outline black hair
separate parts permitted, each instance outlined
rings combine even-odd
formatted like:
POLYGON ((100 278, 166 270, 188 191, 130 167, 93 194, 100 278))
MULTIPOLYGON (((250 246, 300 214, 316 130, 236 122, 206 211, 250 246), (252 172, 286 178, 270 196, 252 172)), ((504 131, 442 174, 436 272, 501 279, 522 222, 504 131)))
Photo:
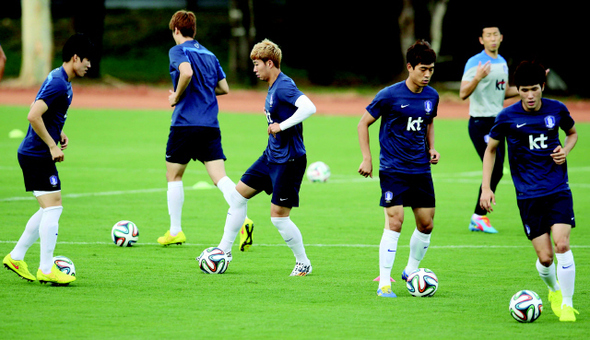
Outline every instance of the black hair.
POLYGON ((94 50, 94 46, 90 40, 82 33, 77 33, 69 38, 66 42, 62 50, 62 60, 67 63, 75 54, 81 59, 87 58, 89 60, 93 59, 94 50))
POLYGON ((408 63, 414 68, 419 64, 430 65, 436 61, 436 54, 427 41, 422 39, 417 41, 407 50, 406 57, 408 63))
POLYGON ((531 61, 525 60, 520 63, 516 69, 514 75, 514 83, 517 88, 524 86, 543 85, 546 81, 546 73, 545 69, 543 65, 536 61, 531 61))

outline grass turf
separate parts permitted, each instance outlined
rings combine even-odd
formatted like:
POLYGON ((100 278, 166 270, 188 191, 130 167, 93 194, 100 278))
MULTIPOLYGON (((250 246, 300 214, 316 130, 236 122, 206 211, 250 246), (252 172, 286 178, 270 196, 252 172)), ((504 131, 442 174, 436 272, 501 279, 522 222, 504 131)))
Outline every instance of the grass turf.
MULTIPOLYGON (((546 288, 535 271, 535 252, 523 233, 513 189, 508 173, 498 187, 496 211, 489 216, 500 234, 492 235, 469 232, 467 226, 474 207, 482 166, 470 143, 465 120, 436 120, 437 149, 441 154, 441 163, 432 168, 438 204, 431 246, 421 266, 434 270, 440 281, 439 290, 433 298, 412 298, 399 277, 407 260, 414 217, 408 209, 392 274, 398 299, 377 298, 375 278, 378 274, 378 246, 384 221, 382 209, 377 205, 380 192, 377 179, 364 179, 356 173, 361 160, 356 134, 357 117, 315 116, 303 123, 309 163, 320 159, 331 166, 332 176, 327 184, 304 182, 301 193, 301 207, 293 210, 292 219, 300 227, 309 257, 314 267, 312 275, 302 278, 288 276, 294 265, 294 258, 269 220, 270 197, 262 194, 250 201, 248 215, 255 221, 254 246, 244 254, 234 247, 232 264, 224 275, 202 275, 194 259, 205 247, 217 245, 221 237, 227 206, 218 189, 193 189, 193 183, 209 180, 202 164, 191 163, 184 177, 185 195, 182 226, 189 240, 182 246, 161 247, 155 242, 168 228, 164 155, 171 112, 160 111, 104 110, 71 109, 65 129, 70 141, 64 163, 59 164, 64 210, 55 254, 70 257, 77 267, 77 281, 67 287, 52 287, 19 280, 15 274, 4 270, 0 275, 2 310, 1 339, 52 338, 61 333, 84 339, 126 338, 266 338, 361 339, 381 337, 406 338, 525 338, 585 337, 589 328, 588 315, 590 277, 585 265, 590 259, 589 212, 590 162, 585 156, 590 150, 590 124, 577 124, 580 140, 568 160, 578 228, 572 231, 571 241, 577 266, 575 305, 581 312, 575 324, 560 324, 548 305, 546 288), (545 302, 544 313, 534 324, 519 324, 507 313, 510 296, 522 288, 537 291, 545 302), (130 248, 117 248, 109 238, 112 225, 123 218, 134 221, 140 229, 140 243, 130 248)), ((27 130, 27 107, 0 107, 0 187, 1 228, 0 249, 3 258, 14 246, 29 216, 39 208, 30 193, 25 193, 15 152, 21 140, 7 138, 11 129, 27 130)), ((227 173, 235 182, 266 146, 266 120, 260 115, 220 114, 227 173)), ((34 244, 25 258, 33 274, 38 266, 39 243, 34 244)), ((370 128, 375 168, 378 162, 378 127, 370 128)))

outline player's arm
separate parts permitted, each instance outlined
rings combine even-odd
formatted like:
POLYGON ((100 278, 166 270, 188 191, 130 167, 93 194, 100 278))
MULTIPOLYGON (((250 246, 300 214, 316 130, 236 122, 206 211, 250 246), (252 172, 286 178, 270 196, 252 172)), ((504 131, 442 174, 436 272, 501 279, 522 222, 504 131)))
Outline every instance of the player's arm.
POLYGON ((488 143, 487 147, 484 154, 483 161, 482 184, 482 193, 480 199, 480 204, 481 208, 489 212, 493 212, 492 205, 496 205, 494 192, 492 191, 490 186, 492 173, 495 162, 496 154, 499 141, 490 137, 488 143))
POLYGON ((297 109, 289 118, 280 123, 273 123, 268 126, 268 135, 272 134, 274 137, 278 133, 298 124, 309 117, 316 112, 316 107, 306 95, 302 95, 294 102, 297 109))
POLYGON ((566 135, 564 143, 564 146, 558 145, 553 151, 551 156, 556 164, 561 164, 565 163, 566 158, 569 153, 574 147, 578 139, 578 135, 575 126, 573 126, 567 131, 565 131, 566 135))
POLYGON ((193 71, 191 65, 187 62, 182 62, 179 66, 179 77, 176 89, 176 91, 170 90, 169 100, 170 106, 175 106, 179 101, 182 95, 188 86, 190 82, 193 75, 193 71))
POLYGON ((487 61, 483 66, 480 61, 477 67, 476 73, 472 80, 468 81, 462 81, 460 88, 460 98, 465 101, 474 91, 481 80, 489 74, 491 70, 491 62, 487 61))
POLYGON ((41 99, 37 99, 33 104, 28 114, 27 118, 30 123, 32 128, 37 134, 45 143, 48 146, 53 160, 57 162, 60 162, 64 160, 64 155, 61 149, 55 142, 49 133, 43 121, 42 116, 48 109, 47 103, 41 99))
POLYGON ((2 79, 4 71, 7 58, 1 46, 0 47, 0 80, 2 79))
POLYGON ((229 93, 229 87, 226 77, 218 82, 216 87, 215 90, 215 94, 219 96, 220 95, 224 95, 229 93))
POLYGON ((430 162, 431 164, 435 164, 439 163, 440 155, 436 150, 434 146, 435 140, 434 125, 434 121, 433 119, 427 127, 426 141, 427 141, 429 148, 428 152, 429 154, 430 162))
POLYGON ((376 120, 367 110, 361 118, 357 126, 357 129, 360 147, 363 159, 360 165, 358 170, 359 174, 365 177, 372 177, 372 157, 370 147, 369 128, 376 120))

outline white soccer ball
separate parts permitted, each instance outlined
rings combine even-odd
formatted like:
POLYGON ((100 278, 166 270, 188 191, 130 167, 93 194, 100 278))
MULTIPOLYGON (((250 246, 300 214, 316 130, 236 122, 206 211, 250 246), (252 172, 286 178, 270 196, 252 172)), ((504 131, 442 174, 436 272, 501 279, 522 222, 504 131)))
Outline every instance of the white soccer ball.
POLYGON ((419 268, 408 275, 406 283, 407 289, 410 294, 416 297, 429 297, 434 295, 438 288, 438 279, 434 272, 426 268, 419 268))
POLYGON ((130 247, 138 241, 139 232, 137 226, 133 222, 124 220, 116 223, 113 227, 111 233, 112 239, 114 243, 118 246, 123 247, 130 247))
POLYGON ((198 263, 200 268, 204 273, 209 274, 220 274, 224 273, 227 269, 229 264, 229 260, 227 255, 222 249, 215 247, 209 247, 202 252, 196 259, 198 263))
POLYGON ((72 260, 71 261, 68 257, 62 256, 56 256, 52 259, 54 263, 58 269, 66 274, 73 276, 76 276, 76 271, 75 266, 72 260))
POLYGON ((529 323, 533 322, 539 318, 542 312, 543 308, 542 300, 536 292, 528 290, 521 290, 512 296, 509 307, 509 311, 512 317, 519 322, 524 323, 529 323))
POLYGON ((331 174, 329 166, 322 162, 318 161, 311 164, 309 166, 306 173, 308 179, 312 182, 326 182, 329 178, 331 174))

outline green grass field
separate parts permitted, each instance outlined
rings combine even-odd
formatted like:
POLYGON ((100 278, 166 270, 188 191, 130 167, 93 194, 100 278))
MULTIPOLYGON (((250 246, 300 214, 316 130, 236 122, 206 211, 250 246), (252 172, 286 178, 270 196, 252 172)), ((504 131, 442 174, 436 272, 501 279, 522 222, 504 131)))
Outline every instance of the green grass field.
MULTIPOLYGON (((162 111, 100 110, 71 109, 65 129, 71 141, 64 160, 59 166, 64 207, 55 255, 64 255, 75 261, 78 281, 67 287, 55 287, 26 282, 4 269, 0 274, 0 339, 51 339, 64 336, 82 339, 195 339, 214 338, 334 339, 421 338, 451 339, 468 338, 538 339, 585 338, 590 328, 590 274, 587 268, 590 261, 590 195, 589 124, 576 124, 581 139, 568 159, 578 227, 572 233, 571 242, 577 266, 575 305, 580 312, 576 324, 561 324, 548 305, 539 320, 532 324, 518 324, 508 313, 509 298, 520 289, 536 290, 547 304, 547 290, 535 270, 535 252, 522 231, 512 183, 507 174, 498 188, 496 211, 489 217, 500 233, 494 236, 467 231, 480 180, 481 165, 468 137, 466 120, 440 120, 436 121, 437 149, 441 154, 441 163, 432 168, 438 204, 431 246, 421 266, 434 270, 440 281, 439 290, 433 298, 412 298, 399 278, 408 258, 410 236, 414 227, 412 214, 408 210, 392 275, 397 299, 377 298, 378 248, 384 222, 383 211, 378 205, 380 191, 377 179, 364 179, 356 173, 361 160, 356 133, 357 117, 313 116, 304 123, 309 163, 320 159, 330 165, 333 175, 327 184, 303 183, 300 208, 292 210, 292 220, 300 227, 314 271, 309 277, 289 277, 295 259, 269 219, 270 197, 263 194, 249 201, 249 217, 255 221, 254 247, 243 254, 235 246, 229 270, 223 275, 207 275, 200 272, 195 259, 204 248, 219 244, 228 207, 218 189, 192 189, 196 182, 209 180, 201 163, 191 163, 184 178, 185 192, 183 227, 188 239, 183 246, 160 247, 156 241, 168 228, 164 155, 171 112, 162 111), (140 243, 130 248, 115 247, 109 233, 115 222, 125 219, 134 221, 140 229, 140 243)), ((15 152, 22 139, 7 138, 11 129, 27 130, 27 107, 0 107, 0 227, 0 253, 3 258, 14 246, 28 218, 39 208, 31 194, 25 192, 15 152)), ((266 146, 266 120, 260 115, 220 114, 228 174, 235 182, 266 146)), ((31 248, 25 259, 34 273, 39 261, 39 243, 31 248)), ((371 127, 375 168, 378 161, 378 126, 371 127)))

